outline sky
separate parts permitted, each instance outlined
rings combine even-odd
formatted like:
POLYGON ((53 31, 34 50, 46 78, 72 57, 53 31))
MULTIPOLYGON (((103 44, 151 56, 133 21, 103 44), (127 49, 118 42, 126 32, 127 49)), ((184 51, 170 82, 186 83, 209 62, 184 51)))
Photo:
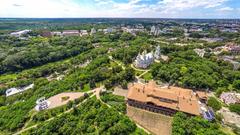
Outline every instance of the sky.
POLYGON ((101 17, 138 18, 225 18, 223 19, 232 18, 240 18, 240 0, 0 0, 0 17, 2 18, 9 17, 13 18, 17 17, 24 18, 92 18, 96 17, 101 18, 101 17))

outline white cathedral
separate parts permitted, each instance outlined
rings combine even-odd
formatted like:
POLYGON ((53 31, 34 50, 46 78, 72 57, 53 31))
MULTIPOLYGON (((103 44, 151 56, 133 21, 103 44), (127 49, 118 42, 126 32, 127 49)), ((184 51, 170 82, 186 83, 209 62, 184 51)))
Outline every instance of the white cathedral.
POLYGON ((135 67, 144 69, 148 68, 149 65, 153 63, 155 59, 159 60, 161 57, 160 47, 159 45, 156 49, 155 53, 152 52, 148 53, 147 54, 146 50, 140 55, 139 53, 136 59, 134 65, 135 63, 135 67))

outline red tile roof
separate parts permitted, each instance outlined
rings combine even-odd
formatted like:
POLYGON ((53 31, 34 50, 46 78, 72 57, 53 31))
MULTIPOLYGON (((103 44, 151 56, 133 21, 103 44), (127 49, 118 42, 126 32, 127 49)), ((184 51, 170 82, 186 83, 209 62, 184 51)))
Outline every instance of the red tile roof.
POLYGON ((157 86, 155 82, 153 81, 152 81, 147 84, 136 83, 132 85, 129 89, 128 95, 127 98, 130 99, 141 102, 146 103, 150 103, 148 102, 155 104, 156 106, 160 106, 187 113, 195 115, 200 115, 200 107, 198 102, 199 100, 195 93, 191 90, 189 89, 185 89, 178 87, 161 87, 157 86))

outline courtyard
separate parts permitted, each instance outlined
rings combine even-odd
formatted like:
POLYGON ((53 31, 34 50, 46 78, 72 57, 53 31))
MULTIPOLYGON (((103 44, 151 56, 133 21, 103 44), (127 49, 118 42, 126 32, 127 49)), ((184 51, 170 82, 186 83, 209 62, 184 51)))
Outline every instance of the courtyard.
POLYGON ((48 99, 47 99, 50 103, 50 104, 48 108, 49 109, 50 109, 61 106, 66 104, 70 101, 72 101, 85 95, 83 94, 85 93, 77 92, 63 92, 65 93, 61 93, 51 97, 48 99))

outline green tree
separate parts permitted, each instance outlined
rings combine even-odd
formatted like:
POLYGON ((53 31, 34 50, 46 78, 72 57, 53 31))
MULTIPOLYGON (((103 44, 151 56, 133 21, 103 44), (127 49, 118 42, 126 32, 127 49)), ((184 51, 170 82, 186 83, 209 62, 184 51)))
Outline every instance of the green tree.
POLYGON ((212 97, 210 97, 207 102, 207 105, 213 108, 214 111, 216 111, 220 110, 222 106, 221 103, 222 102, 219 102, 216 98, 212 97))
POLYGON ((229 109, 231 112, 235 112, 240 115, 240 104, 230 104, 229 109))
POLYGON ((237 90, 240 90, 240 80, 234 80, 233 84, 233 88, 237 90))

